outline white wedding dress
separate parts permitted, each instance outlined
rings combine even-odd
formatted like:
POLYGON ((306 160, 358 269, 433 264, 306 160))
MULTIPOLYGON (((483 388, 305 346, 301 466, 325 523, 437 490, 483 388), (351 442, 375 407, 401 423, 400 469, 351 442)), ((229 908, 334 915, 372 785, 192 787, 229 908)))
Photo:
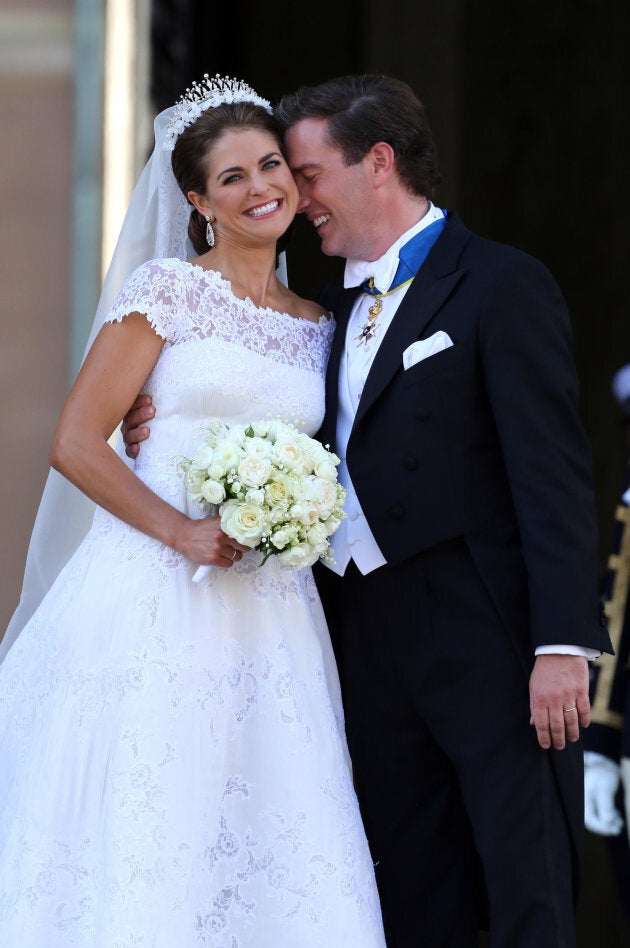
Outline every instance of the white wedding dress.
MULTIPOLYGON (((0 946, 13 948, 383 948, 384 942, 372 865, 351 782, 338 680, 326 626, 310 570, 287 571, 273 557, 262 567, 254 550, 231 569, 215 569, 199 587, 190 582, 196 565, 99 508, 91 530, 0 667, 0 946)), ((318 325, 237 300, 221 276, 183 261, 171 259, 142 265, 129 279, 109 315, 113 321, 140 310, 167 342, 145 388, 158 409, 136 466, 137 473, 159 496, 196 518, 203 513, 187 498, 177 460, 193 452, 200 426, 211 416, 235 423, 280 415, 313 434, 323 417, 323 376, 334 325, 324 316, 318 325)))

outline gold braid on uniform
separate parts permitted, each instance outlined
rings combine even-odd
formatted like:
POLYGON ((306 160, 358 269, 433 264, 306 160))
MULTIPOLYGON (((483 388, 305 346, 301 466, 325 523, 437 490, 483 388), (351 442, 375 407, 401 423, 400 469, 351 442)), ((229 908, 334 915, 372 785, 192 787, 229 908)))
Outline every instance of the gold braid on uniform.
POLYGON ((613 575, 610 597, 605 604, 605 611, 608 621, 608 629, 615 655, 603 654, 594 662, 599 671, 592 702, 592 722, 622 730, 624 723, 624 715, 610 709, 610 698, 615 674, 616 660, 620 645, 630 582, 630 507, 619 505, 615 512, 615 519, 621 523, 621 533, 618 552, 610 555, 607 566, 613 575))

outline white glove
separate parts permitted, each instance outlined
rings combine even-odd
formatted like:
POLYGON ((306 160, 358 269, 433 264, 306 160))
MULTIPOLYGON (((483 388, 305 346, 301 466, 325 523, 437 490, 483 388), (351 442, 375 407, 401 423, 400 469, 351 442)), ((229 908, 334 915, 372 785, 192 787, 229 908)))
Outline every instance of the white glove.
POLYGON ((614 802, 620 779, 620 766, 608 757, 595 752, 588 751, 584 753, 585 775, 585 825, 588 830, 601 835, 608 836, 618 835, 621 831, 623 826, 623 819, 616 807, 614 802))
MULTIPOLYGON (((626 817, 630 812, 630 758, 622 757, 620 762, 621 780, 624 791, 624 802, 626 817)), ((630 821, 626 818, 626 830, 628 834, 629 843, 630 841, 630 826, 627 825, 630 821)))

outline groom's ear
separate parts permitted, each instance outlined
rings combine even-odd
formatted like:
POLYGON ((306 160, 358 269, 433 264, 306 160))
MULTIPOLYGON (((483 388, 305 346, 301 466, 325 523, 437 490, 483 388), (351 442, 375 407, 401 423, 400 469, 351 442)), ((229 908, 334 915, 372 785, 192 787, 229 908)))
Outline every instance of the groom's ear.
POLYGON ((395 155, 391 146, 386 142, 377 142, 371 148, 367 156, 374 185, 380 187, 387 182, 395 171, 395 155))

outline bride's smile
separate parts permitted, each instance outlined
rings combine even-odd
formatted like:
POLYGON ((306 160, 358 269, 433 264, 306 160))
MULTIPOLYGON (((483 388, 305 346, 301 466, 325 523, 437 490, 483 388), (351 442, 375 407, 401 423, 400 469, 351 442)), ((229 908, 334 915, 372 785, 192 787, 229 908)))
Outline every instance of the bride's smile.
POLYGON ((256 218, 266 216, 278 210, 282 203, 281 199, 270 201, 262 205, 257 206, 245 211, 246 215, 256 218))

